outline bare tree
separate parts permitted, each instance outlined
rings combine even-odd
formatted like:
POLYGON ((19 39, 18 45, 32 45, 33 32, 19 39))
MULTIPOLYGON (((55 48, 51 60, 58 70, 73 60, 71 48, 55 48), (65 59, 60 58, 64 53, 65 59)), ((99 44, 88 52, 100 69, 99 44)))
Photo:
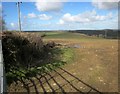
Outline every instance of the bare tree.
POLYGON ((0 17, 0 31, 8 30, 7 29, 5 19, 4 20, 5 15, 3 14, 3 10, 0 14, 1 14, 0 17))

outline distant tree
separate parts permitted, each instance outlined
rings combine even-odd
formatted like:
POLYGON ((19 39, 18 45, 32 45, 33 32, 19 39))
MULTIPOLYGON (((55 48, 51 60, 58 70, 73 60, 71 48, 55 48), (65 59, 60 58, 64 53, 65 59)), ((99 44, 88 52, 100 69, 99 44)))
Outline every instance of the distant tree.
POLYGON ((7 30, 6 25, 6 23, 4 19, 2 21, 2 31, 7 30))
POLYGON ((7 30, 6 25, 5 18, 4 20, 5 15, 2 15, 3 13, 4 12, 0 13, 1 14, 0 17, 0 30, 2 31, 7 30))
POLYGON ((2 29, 2 17, 0 15, 0 32, 2 29))

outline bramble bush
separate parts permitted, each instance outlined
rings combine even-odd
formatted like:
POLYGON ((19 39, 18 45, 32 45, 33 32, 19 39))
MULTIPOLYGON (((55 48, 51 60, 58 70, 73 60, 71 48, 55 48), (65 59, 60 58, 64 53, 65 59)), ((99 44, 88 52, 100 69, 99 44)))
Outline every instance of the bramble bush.
POLYGON ((65 62, 61 60, 61 58, 62 50, 58 48, 54 42, 44 43, 43 42, 41 36, 38 34, 33 33, 19 32, 3 32, 2 35, 2 44, 3 54, 6 76, 8 85, 14 81, 20 80, 23 77, 31 77, 35 75, 40 71, 42 72, 43 71, 48 70, 52 68, 55 68, 61 65, 65 64, 65 62))

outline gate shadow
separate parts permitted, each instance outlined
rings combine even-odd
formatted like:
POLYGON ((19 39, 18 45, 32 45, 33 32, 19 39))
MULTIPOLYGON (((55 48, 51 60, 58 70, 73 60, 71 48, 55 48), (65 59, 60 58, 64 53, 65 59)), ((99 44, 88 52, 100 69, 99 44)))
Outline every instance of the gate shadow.
POLYGON ((67 93, 65 89, 64 90, 64 86, 68 85, 72 87, 74 90, 80 94, 91 94, 91 93, 93 94, 93 92, 96 94, 102 94, 102 93, 88 84, 84 82, 77 77, 72 74, 64 69, 60 67, 59 66, 59 70, 63 72, 59 73, 61 72, 58 72, 58 70, 52 69, 52 72, 56 73, 53 75, 49 72, 44 72, 44 74, 38 73, 39 77, 37 75, 34 77, 36 80, 35 80, 30 77, 23 77, 18 80, 23 84, 23 85, 25 89, 26 89, 28 94, 29 94, 33 91, 30 91, 30 88, 33 87, 36 94, 37 94, 41 93, 39 91, 40 88, 42 89, 44 94, 48 93, 46 87, 45 89, 45 85, 46 83, 49 87, 52 93, 55 94, 57 93, 57 90, 60 90, 61 93, 65 94, 67 93), (87 88, 88 86, 89 90, 87 92, 83 92, 83 91, 79 89, 80 88, 75 85, 71 83, 74 81, 78 81, 76 82, 84 84, 87 88), (58 83, 58 81, 54 78, 58 77, 65 81, 66 83, 64 84, 58 83), (65 78, 63 75, 64 73, 69 76, 75 79, 72 80, 68 80, 66 76, 65 78), (58 88, 54 88, 50 82, 50 80, 54 81, 54 82, 58 88), (35 83, 37 79, 38 83, 39 81, 38 85, 39 83, 40 87, 38 87, 37 86, 36 83, 35 83), (26 79, 30 82, 28 84, 24 79, 26 79), (33 85, 30 85, 31 84, 33 85))

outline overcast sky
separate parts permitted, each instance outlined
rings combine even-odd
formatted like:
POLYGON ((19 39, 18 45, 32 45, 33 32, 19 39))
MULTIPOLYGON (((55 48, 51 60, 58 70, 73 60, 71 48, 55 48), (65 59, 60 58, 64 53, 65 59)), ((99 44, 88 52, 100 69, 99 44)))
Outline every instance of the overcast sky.
MULTIPOLYGON (((118 4, 113 2, 46 2, 49 0, 45 0, 45 2, 24 2, 20 5, 21 7, 21 16, 22 30, 69 30, 93 29, 117 29, 118 27, 118 4)), ((17 7, 15 2, 3 2, 2 5, 3 10, 5 15, 6 15, 4 18, 6 22, 8 30, 18 30, 18 14, 17 7)))

